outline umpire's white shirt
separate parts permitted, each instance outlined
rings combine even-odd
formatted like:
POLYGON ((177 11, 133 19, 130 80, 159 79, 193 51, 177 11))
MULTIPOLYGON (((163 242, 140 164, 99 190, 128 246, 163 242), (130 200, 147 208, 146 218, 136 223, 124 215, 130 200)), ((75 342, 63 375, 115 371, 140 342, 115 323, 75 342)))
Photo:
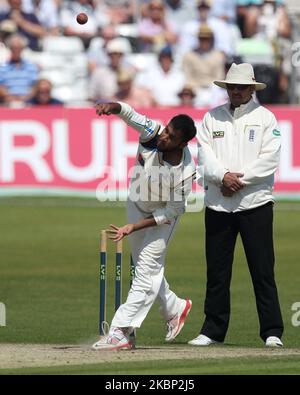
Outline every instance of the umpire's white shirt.
POLYGON ((211 110, 204 116, 202 128, 197 134, 198 144, 198 158, 203 185, 205 189, 205 205, 213 210, 227 212, 235 212, 255 208, 273 200, 274 175, 279 163, 281 142, 279 129, 274 114, 251 99, 248 103, 237 108, 232 112, 228 103, 211 110), (244 173, 241 179, 245 186, 231 197, 224 197, 220 190, 224 176, 227 171, 244 173))

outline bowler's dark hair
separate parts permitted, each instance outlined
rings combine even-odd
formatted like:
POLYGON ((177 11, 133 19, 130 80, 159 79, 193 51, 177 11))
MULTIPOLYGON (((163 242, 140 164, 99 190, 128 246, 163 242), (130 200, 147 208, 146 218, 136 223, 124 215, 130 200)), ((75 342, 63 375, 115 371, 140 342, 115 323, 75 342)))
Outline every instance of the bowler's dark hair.
POLYGON ((192 139, 196 136, 196 132, 197 132, 195 124, 192 118, 189 116, 185 114, 179 114, 171 119, 170 123, 174 129, 175 130, 180 132, 182 136, 183 141, 186 142, 190 141, 192 139))

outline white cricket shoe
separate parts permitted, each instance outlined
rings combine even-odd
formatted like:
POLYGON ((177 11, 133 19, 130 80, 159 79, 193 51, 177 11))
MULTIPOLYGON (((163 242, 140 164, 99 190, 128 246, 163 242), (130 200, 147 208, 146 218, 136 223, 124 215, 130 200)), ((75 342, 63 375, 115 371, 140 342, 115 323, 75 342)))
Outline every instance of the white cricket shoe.
POLYGON ((133 347, 132 343, 130 341, 127 328, 126 329, 120 328, 111 328, 108 335, 104 336, 101 337, 92 347, 93 350, 102 351, 112 351, 124 349, 132 349, 133 347))
POLYGON ((206 336, 207 335, 200 334, 199 336, 192 340, 188 342, 188 344, 198 346, 209 346, 213 344, 217 344, 220 343, 216 341, 206 336))
POLYGON ((267 338, 265 344, 266 347, 272 347, 276 348, 283 347, 283 344, 279 338, 275 336, 271 336, 267 338))
POLYGON ((182 303, 178 312, 174 317, 167 321, 167 333, 165 339, 165 341, 169 342, 175 339, 181 331, 184 325, 185 321, 185 320, 191 309, 192 305, 192 301, 188 299, 186 300, 182 300, 182 303))

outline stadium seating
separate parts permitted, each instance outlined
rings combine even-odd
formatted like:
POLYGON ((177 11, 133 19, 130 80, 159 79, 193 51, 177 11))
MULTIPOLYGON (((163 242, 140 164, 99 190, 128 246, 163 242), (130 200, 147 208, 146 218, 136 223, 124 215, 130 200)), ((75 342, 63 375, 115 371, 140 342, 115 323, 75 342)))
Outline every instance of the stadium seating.
POLYGON ((53 92, 54 96, 61 100, 70 104, 80 103, 86 101, 88 97, 87 90, 88 64, 87 58, 82 41, 76 37, 48 37, 43 40, 43 51, 40 58, 41 76, 45 77, 51 80, 53 84, 53 92))
POLYGON ((53 53, 58 53, 66 55, 67 54, 72 54, 77 53, 84 52, 84 47, 82 41, 77 37, 54 36, 49 36, 45 38, 44 39, 42 44, 43 50, 44 52, 53 53))
MULTIPOLYGON (((105 63, 105 40, 100 37, 96 37, 91 40, 88 51, 85 50, 83 43, 79 37, 53 36, 47 36, 42 41, 42 52, 35 52, 27 49, 24 54, 25 58, 38 65, 41 71, 41 77, 49 78, 53 82, 55 96, 70 105, 84 102, 88 100, 87 90, 89 74, 89 62, 96 57, 105 63)), ((274 50, 271 44, 266 41, 255 38, 242 39, 237 25, 232 25, 230 31, 233 44, 232 49, 233 55, 238 55, 245 61, 261 67, 274 66, 274 50)), ((139 48, 137 23, 128 24, 128 23, 115 25, 115 34, 128 39, 128 51, 126 59, 138 72, 142 72, 152 67, 157 61, 157 53, 140 53, 139 48)), ((300 42, 300 0, 285 0, 288 12, 293 28, 292 42, 300 42)), ((300 71, 294 67, 291 72, 291 84, 289 95, 291 102, 299 102, 300 82, 300 71)), ((181 67, 181 56, 174 52, 176 66, 181 67)))
POLYGON ((134 53, 133 54, 129 54, 126 58, 129 63, 135 68, 139 71, 143 71, 149 68, 151 68, 151 66, 157 62, 157 55, 153 53, 134 53))

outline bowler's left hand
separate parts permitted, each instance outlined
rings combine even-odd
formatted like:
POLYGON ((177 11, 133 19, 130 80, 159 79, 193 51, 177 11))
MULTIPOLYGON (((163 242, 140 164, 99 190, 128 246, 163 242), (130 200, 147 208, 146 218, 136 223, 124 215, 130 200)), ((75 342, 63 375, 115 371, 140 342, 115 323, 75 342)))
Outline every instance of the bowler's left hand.
POLYGON ((109 236, 108 237, 115 242, 117 242, 121 240, 126 236, 127 236, 133 232, 134 230, 134 225, 132 224, 128 224, 122 227, 118 227, 112 224, 111 224, 109 229, 106 230, 109 236))

